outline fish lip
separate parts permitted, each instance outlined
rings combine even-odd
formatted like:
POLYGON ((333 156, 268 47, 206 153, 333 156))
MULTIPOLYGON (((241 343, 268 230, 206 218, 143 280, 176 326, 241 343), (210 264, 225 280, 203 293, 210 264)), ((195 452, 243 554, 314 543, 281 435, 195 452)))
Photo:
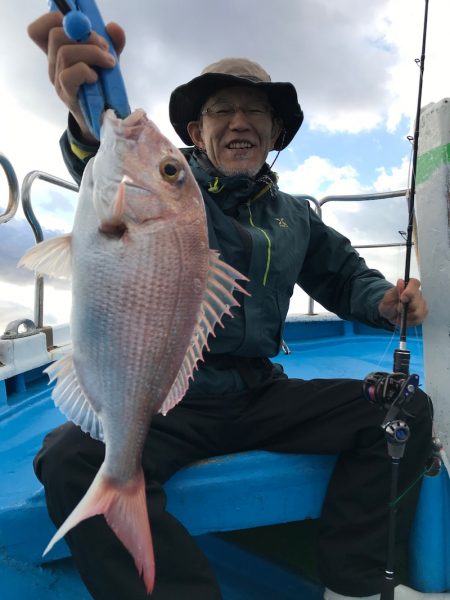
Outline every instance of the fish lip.
POLYGON ((110 108, 105 111, 104 117, 104 121, 108 121, 114 126, 120 129, 134 127, 141 124, 145 124, 147 121, 146 112, 142 109, 137 109, 128 115, 124 118, 120 118, 112 108, 110 108))

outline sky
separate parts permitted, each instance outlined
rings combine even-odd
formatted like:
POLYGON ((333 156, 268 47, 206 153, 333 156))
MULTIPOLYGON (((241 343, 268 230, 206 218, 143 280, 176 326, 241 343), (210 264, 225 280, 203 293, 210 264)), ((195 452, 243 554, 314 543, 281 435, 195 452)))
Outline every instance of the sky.
MULTIPOLYGON (((280 176, 279 186, 288 193, 311 195, 319 199, 327 195, 369 193, 406 188, 412 147, 406 136, 412 135, 420 71, 415 61, 421 53, 424 0, 193 0, 97 0, 105 21, 117 21, 126 31, 127 43, 120 60, 131 108, 143 108, 175 144, 183 145, 170 126, 167 107, 172 89, 198 75, 204 66, 226 56, 247 57, 260 63, 271 75, 273 81, 291 81, 295 86, 306 118, 294 141, 278 156, 274 168, 280 176)), ((67 121, 66 109, 56 95, 48 78, 46 56, 27 38, 26 26, 46 10, 45 0, 18 2, 3 0, 0 4, 0 151, 13 163, 20 184, 28 172, 38 169, 70 181, 57 144, 67 121)), ((0 335, 8 321, 19 318, 33 318, 34 275, 16 267, 18 259, 35 240, 20 208, 13 220, 0 226, 0 335)), ((406 230, 406 204, 403 198, 390 201, 325 205, 322 218, 349 237, 353 244, 402 242, 399 231, 406 230)), ((450 0, 430 0, 422 106, 450 96, 450 78, 448 74, 450 0)), ((71 230, 77 195, 38 181, 32 188, 32 206, 47 238, 71 230)), ((45 323, 50 325, 68 321, 70 308, 69 283, 49 281, 45 284, 45 323)), ((404 250, 360 250, 370 265, 383 271, 392 282, 404 274, 404 250)), ((305 312, 307 302, 301 293, 294 294, 290 312, 305 312)), ((7 204, 7 182, 0 170, 0 215, 7 204)), ((418 275, 417 267, 413 264, 413 275, 418 275)))

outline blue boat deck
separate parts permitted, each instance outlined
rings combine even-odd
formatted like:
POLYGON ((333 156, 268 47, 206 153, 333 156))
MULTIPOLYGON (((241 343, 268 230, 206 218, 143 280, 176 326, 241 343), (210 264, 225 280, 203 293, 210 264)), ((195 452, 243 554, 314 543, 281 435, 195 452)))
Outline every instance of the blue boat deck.
MULTIPOLYGON (((203 461, 178 473, 167 483, 168 507, 198 539, 216 570, 225 600, 251 599, 266 600, 321 599, 321 585, 302 577, 288 565, 270 560, 254 549, 246 549, 214 533, 317 518, 335 457, 325 456, 288 456, 256 451, 203 461)), ((5 600, 37 599, 42 600, 85 600, 89 597, 71 563, 65 543, 59 543, 49 556, 50 562, 41 565, 41 555, 53 528, 46 514, 43 492, 33 473, 31 463, 45 433, 64 421, 50 400, 50 390, 39 368, 6 381, 7 401, 0 409, 0 476, 3 484, 0 493, 0 578, 3 584, 1 597, 5 600)), ((287 324, 284 338, 292 353, 277 357, 291 377, 341 377, 364 378, 370 371, 390 371, 396 339, 388 334, 335 319, 322 320, 319 316, 315 322, 301 319, 287 324)), ((450 587, 450 561, 445 557, 439 571, 431 582, 423 580, 422 555, 418 558, 412 553, 417 589, 424 591, 444 591, 450 587)), ((409 344, 413 357, 411 370, 423 377, 421 332, 410 331, 409 344)), ((428 543, 424 537, 428 512, 417 536, 421 546, 428 543)), ((433 484, 447 489, 449 476, 444 472, 433 484)), ((427 508, 436 515, 435 506, 427 502, 427 508)))

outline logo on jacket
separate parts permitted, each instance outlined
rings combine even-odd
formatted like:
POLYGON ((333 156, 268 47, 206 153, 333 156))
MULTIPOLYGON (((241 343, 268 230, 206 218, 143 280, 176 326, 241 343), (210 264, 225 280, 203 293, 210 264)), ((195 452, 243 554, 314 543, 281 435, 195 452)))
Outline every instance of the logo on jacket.
POLYGON ((284 228, 288 228, 288 225, 283 217, 279 217, 281 218, 275 218, 279 226, 280 227, 284 228))

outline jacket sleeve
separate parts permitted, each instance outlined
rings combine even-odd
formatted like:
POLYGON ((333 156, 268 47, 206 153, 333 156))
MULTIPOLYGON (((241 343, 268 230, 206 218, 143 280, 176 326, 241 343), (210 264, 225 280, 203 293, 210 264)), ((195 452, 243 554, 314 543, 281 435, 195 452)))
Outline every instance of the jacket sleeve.
POLYGON ((69 172, 77 184, 80 185, 83 173, 86 166, 89 161, 97 152, 99 145, 93 146, 84 144, 79 141, 80 135, 78 126, 72 116, 69 113, 68 125, 67 129, 62 136, 60 140, 60 145, 64 161, 69 172))
POLYGON ((348 239, 330 227, 324 224, 314 211, 310 209, 310 240, 305 260, 298 278, 297 283, 311 296, 329 311, 333 312, 343 319, 358 321, 373 326, 393 330, 394 326, 379 315, 378 306, 386 291, 394 286, 377 270, 369 268, 364 260, 352 246, 348 239))

